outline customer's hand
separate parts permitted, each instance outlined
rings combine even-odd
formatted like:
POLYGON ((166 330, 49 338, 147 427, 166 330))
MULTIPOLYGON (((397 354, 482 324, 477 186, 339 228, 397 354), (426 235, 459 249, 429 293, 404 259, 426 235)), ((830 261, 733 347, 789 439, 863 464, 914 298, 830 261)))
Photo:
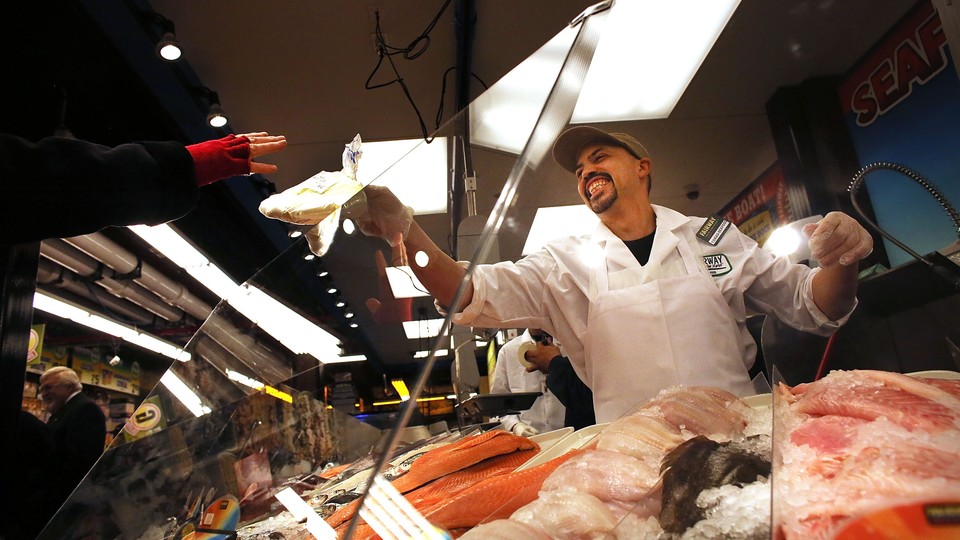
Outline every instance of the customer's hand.
POLYGON ((245 137, 249 140, 250 148, 250 173, 269 174, 277 171, 277 166, 273 164, 255 162, 253 159, 261 156, 278 152, 286 148, 287 144, 285 136, 272 136, 265 132, 257 132, 239 135, 238 137, 245 137))

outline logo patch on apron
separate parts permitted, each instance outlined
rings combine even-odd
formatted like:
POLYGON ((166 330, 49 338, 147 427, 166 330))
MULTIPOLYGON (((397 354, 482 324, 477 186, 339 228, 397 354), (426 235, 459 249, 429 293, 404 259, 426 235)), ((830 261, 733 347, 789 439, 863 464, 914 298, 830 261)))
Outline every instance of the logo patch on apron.
POLYGON ((728 258, 725 254, 714 254, 712 255, 704 255, 702 258, 707 269, 712 277, 716 277, 724 275, 732 271, 732 266, 728 258))
POLYGON ((728 230, 731 224, 729 221, 725 220, 720 217, 715 215, 710 215, 705 221, 696 234, 698 239, 712 246, 716 246, 728 230))

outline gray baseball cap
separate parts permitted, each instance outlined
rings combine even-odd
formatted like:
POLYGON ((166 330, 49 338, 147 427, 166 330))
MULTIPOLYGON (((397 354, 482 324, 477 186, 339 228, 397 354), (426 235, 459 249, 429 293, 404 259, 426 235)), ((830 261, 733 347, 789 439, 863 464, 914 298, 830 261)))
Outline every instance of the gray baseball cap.
POLYGON ((553 158, 562 167, 571 172, 576 171, 578 153, 586 145, 592 143, 602 143, 617 146, 624 148, 637 158, 649 158, 649 154, 641 143, 629 134, 621 133, 610 133, 594 127, 586 126, 578 126, 566 130, 558 138, 553 147, 553 158))

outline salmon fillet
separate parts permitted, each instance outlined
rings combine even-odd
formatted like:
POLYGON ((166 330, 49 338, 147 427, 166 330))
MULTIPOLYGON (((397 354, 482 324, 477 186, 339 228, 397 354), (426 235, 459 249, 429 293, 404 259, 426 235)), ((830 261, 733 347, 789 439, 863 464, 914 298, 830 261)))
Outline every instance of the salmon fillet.
MULTIPOLYGON (((518 436, 501 429, 467 437, 455 442, 429 451, 414 461, 409 471, 391 483, 399 493, 406 493, 438 478, 478 463, 491 457, 515 452, 519 450, 539 450, 538 445, 527 438, 518 436)), ((357 499, 335 511, 326 521, 331 527, 336 528, 350 519, 358 511, 361 499, 357 499)))

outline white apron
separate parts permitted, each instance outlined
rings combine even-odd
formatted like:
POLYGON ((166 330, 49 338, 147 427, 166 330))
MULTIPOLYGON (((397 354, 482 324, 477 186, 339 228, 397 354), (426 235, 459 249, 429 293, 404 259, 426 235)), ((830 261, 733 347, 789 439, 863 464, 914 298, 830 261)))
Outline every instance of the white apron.
POLYGON ((743 362, 738 327, 731 311, 718 288, 687 241, 668 230, 658 231, 648 264, 640 268, 634 256, 622 242, 607 241, 604 249, 605 261, 609 259, 628 269, 616 272, 612 280, 604 263, 592 270, 590 289, 591 300, 584 343, 588 382, 593 389, 597 423, 612 421, 654 396, 663 388, 674 384, 716 386, 740 395, 754 393, 743 362), (682 262, 676 260, 677 251, 682 262))

